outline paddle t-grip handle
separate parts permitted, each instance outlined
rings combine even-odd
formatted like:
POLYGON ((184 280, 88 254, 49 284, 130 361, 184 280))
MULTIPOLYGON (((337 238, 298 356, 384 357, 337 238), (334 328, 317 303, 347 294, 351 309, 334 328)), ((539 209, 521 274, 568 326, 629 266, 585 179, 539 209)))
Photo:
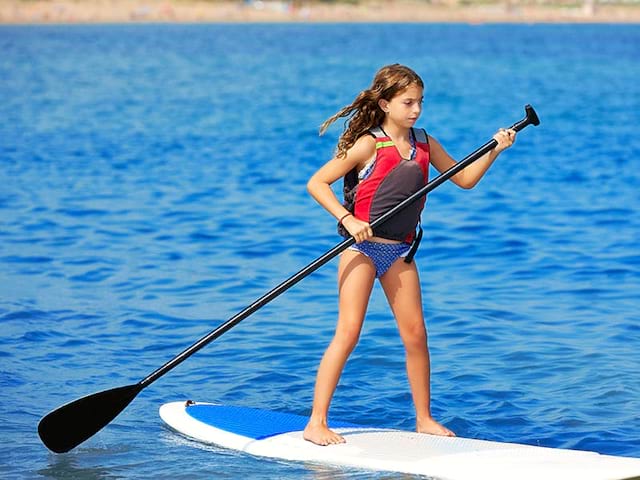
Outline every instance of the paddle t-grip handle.
POLYGON ((515 123, 511 128, 517 132, 521 130, 527 126, 531 124, 531 125, 538 126, 540 122, 537 114, 533 107, 528 103, 525 107, 525 118, 515 123))

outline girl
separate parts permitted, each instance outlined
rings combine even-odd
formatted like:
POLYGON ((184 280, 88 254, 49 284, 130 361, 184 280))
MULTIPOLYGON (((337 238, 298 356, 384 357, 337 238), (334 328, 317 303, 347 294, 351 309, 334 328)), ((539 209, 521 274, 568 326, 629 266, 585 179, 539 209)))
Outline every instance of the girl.
MULTIPOLYGON (((373 231, 370 225, 372 221, 426 184, 429 163, 442 173, 456 163, 434 138, 413 127, 421 114, 424 88, 423 81, 413 70, 395 63, 378 70, 370 88, 361 92, 352 103, 324 122, 320 130, 321 135, 336 119, 348 117, 346 127, 339 139, 336 155, 316 172, 306 186, 314 199, 338 220, 342 234, 354 236, 356 244, 343 252, 338 266, 339 314, 335 334, 323 357, 318 370, 311 416, 304 432, 304 439, 319 445, 343 443, 344 438, 328 428, 327 417, 330 402, 347 359, 357 343, 375 279, 379 279, 397 323, 406 353, 406 367, 416 413, 416 428, 418 432, 449 436, 455 434, 432 418, 430 407, 430 363, 417 267, 412 260, 414 234, 424 202, 416 202, 373 231), (343 176, 345 180, 345 205, 341 204, 331 189, 331 184, 343 176)), ((494 136, 499 145, 450 179, 461 188, 472 188, 481 178, 501 151, 511 146, 515 139, 515 131, 502 129, 494 136)))

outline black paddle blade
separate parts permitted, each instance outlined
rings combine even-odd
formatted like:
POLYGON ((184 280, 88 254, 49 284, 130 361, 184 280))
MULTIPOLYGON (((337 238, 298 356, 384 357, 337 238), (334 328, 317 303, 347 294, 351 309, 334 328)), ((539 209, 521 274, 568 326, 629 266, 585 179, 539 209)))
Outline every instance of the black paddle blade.
POLYGON ((67 452, 91 437, 114 419, 120 412, 124 410, 143 388, 140 384, 128 385, 96 393, 76 400, 62 406, 51 412, 41 419, 38 426, 38 433, 45 446, 55 453, 62 453, 67 452))

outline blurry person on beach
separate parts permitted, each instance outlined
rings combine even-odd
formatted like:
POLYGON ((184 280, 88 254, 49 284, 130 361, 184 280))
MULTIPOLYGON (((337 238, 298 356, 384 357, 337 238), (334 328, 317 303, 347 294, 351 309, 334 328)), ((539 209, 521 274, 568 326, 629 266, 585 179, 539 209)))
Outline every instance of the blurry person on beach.
MULTIPOLYGON (((383 67, 376 74, 371 86, 359 94, 352 103, 324 122, 320 131, 321 135, 338 118, 347 118, 347 123, 338 141, 336 155, 320 168, 308 181, 307 188, 314 199, 337 219, 340 232, 355 239, 357 243, 342 253, 338 269, 339 311, 334 337, 325 352, 318 369, 311 416, 304 432, 304 439, 319 445, 343 443, 345 438, 328 428, 328 412, 330 403, 347 359, 357 344, 375 279, 379 280, 396 321, 406 354, 406 367, 416 414, 416 431, 450 437, 455 434, 433 418, 430 405, 430 362, 418 271, 413 258, 420 234, 415 234, 425 199, 415 202, 372 231, 370 223, 427 184, 429 164, 442 173, 454 165, 455 161, 436 140, 423 130, 414 127, 422 112, 424 83, 421 78, 408 67, 395 64, 383 67), (345 203, 340 203, 330 186, 340 178, 344 179, 345 203)), ((476 185, 500 153, 512 145, 515 139, 515 130, 501 129, 494 136, 498 146, 451 178, 456 185, 468 189, 476 185)))

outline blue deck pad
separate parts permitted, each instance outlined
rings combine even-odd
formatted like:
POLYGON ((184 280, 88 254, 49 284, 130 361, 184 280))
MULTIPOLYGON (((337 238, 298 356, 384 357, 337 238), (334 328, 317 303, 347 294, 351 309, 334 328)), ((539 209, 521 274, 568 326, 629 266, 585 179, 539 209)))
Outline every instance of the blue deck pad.
MULTIPOLYGON (((258 440, 285 433, 303 430, 308 421, 308 417, 286 413, 243 407, 202 404, 204 405, 195 404, 186 407, 186 412, 193 418, 211 426, 239 435, 258 440)), ((357 428, 363 426, 339 421, 329 422, 331 428, 357 428)))

